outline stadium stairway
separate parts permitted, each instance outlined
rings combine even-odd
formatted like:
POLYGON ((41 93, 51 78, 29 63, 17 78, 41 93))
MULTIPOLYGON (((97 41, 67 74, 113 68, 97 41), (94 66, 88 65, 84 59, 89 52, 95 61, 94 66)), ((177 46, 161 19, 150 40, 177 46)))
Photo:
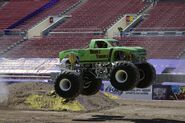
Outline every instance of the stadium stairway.
POLYGON ((139 1, 140 0, 134 1, 135 4, 138 4, 136 8, 133 8, 133 4, 132 1, 121 2, 120 1, 121 5, 116 2, 112 0, 108 1, 101 1, 95 0, 97 1, 88 1, 83 5, 70 14, 72 14, 72 18, 67 21, 63 24, 57 27, 56 30, 64 31, 68 30, 71 32, 70 28, 71 29, 74 30, 76 27, 76 29, 83 28, 87 29, 88 28, 92 30, 92 28, 96 28, 101 30, 102 31, 106 30, 106 28, 117 20, 118 21, 121 16, 126 14, 127 13, 136 13, 138 12, 146 5, 139 1), (108 10, 110 11, 107 11, 108 10))
POLYGON ((0 52, 0 56, 10 50, 23 41, 23 40, 22 36, 18 35, 4 35, 0 37, 0 44, 1 42, 0 49, 1 49, 0 52))
POLYGON ((180 53, 179 54, 177 58, 181 59, 185 59, 185 49, 180 53))
POLYGON ((9 44, 5 49, 0 52, 0 56, 1 56, 7 52, 11 50, 26 40, 22 39, 18 39, 20 40, 16 40, 16 42, 12 42, 12 44, 9 44))
MULTIPOLYGON (((26 36, 23 40, 23 36, 22 39, 18 40, 14 39, 16 40, 14 41, 11 40, 11 44, 10 42, 9 44, 5 46, 3 45, 4 46, 3 49, 1 47, 0 56, 1 56, 7 52, 11 50, 19 45, 25 41, 27 41, 26 36)), ((66 7, 63 8, 66 9, 61 12, 63 13, 59 12, 61 13, 59 14, 64 14, 69 11, 75 7, 79 4, 81 4, 81 2, 82 1, 74 0, 70 2, 67 3, 66 6, 66 7), (69 3, 69 5, 68 7, 67 4, 68 6, 68 4, 69 3), (76 2, 77 1, 79 2, 76 2), (67 7, 67 9, 66 8, 67 7)), ((41 18, 42 17, 47 14, 48 15, 46 12, 45 14, 41 14, 41 18)), ((61 7, 57 5, 56 7, 61 8, 61 7)), ((20 28, 16 29, 14 30, 20 30, 18 29, 20 28)), ((32 25, 30 24, 28 23, 28 25, 32 25)), ((2 45, 3 43, 1 39, 2 45)), ((54 11, 55 13, 56 11, 57 10, 54 11)), ((59 1, 62 2, 64 1, 59 1)), ((50 11, 52 12, 53 10, 50 11)), ((9 36, 12 37, 14 36, 9 36)), ((66 2, 65 0, 64 2, 66 2)), ((21 27, 20 29, 22 29, 21 27)), ((40 19, 40 16, 39 17, 40 19)))

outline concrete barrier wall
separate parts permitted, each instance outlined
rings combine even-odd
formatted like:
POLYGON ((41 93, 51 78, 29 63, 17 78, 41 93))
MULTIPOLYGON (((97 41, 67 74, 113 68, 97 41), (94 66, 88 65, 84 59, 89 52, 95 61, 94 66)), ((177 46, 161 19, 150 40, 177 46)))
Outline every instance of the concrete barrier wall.
POLYGON ((50 17, 47 18, 43 21, 37 25, 33 27, 33 28, 28 31, 28 39, 35 37, 39 37, 42 36, 42 31, 52 24, 51 22, 50 24, 50 17))
POLYGON ((119 34, 119 32, 118 27, 122 27, 123 29, 127 26, 126 23, 126 15, 123 17, 116 23, 110 28, 107 30, 107 34, 108 38, 111 38, 115 36, 115 34, 119 34))

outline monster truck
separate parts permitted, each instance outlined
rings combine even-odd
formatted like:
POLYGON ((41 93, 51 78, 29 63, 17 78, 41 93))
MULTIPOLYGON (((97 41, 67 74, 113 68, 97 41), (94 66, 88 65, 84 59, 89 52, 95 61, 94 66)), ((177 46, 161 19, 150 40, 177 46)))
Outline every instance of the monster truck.
POLYGON ((119 46, 119 42, 114 39, 92 39, 89 44, 87 48, 81 49, 76 49, 66 50, 59 53, 59 57, 60 61, 61 71, 56 78, 54 83, 54 87, 57 94, 62 97, 66 99, 73 99, 80 94, 89 96, 96 94, 99 90, 102 84, 102 80, 109 80, 113 87, 119 90, 123 91, 127 91, 133 89, 134 87, 141 88, 145 88, 151 85, 155 81, 156 73, 154 67, 146 61, 146 50, 141 47, 131 47, 119 46))

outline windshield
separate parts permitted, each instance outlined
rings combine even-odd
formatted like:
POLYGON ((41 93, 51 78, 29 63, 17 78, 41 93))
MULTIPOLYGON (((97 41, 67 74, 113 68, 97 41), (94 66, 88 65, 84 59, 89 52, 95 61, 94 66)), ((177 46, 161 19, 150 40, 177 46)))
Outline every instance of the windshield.
POLYGON ((108 42, 113 46, 120 46, 118 41, 111 41, 113 42, 108 42))

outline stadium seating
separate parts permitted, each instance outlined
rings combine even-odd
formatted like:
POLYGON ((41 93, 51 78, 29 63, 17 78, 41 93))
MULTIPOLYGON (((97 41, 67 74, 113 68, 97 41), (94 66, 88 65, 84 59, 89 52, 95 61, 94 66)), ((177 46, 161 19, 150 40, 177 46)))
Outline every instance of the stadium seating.
POLYGON ((184 51, 185 47, 185 36, 130 36, 128 37, 118 38, 121 42, 122 45, 127 46, 141 46, 145 48, 146 48, 148 54, 148 58, 160 58, 173 59, 178 58, 179 55, 184 51))
POLYGON ((70 14, 72 14, 72 18, 71 18, 63 24, 59 26, 54 30, 57 31, 75 31, 75 29, 79 30, 79 29, 83 30, 84 29, 88 31, 88 29, 98 31, 96 30, 102 31, 112 24, 117 18, 124 15, 124 14, 128 14, 135 13, 135 14, 141 10, 146 5, 140 0, 124 0, 126 1, 120 0, 89 0, 76 10, 75 11, 70 14))
POLYGON ((170 1, 165 0, 163 1, 159 1, 157 5, 150 11, 149 16, 149 17, 140 24, 138 28, 139 28, 146 31, 151 30, 161 30, 159 31, 168 30, 185 30, 185 20, 184 22, 185 14, 185 2, 182 0, 168 0, 170 1))
POLYGON ((59 0, 55 5, 50 8, 47 9, 43 11, 34 17, 33 17, 26 21, 22 24, 19 26, 15 28, 18 29, 26 30, 30 28, 34 25, 41 21, 43 19, 51 15, 57 15, 63 12, 70 7, 80 1, 78 0, 59 0))
MULTIPOLYGON (((121 0, 88 0, 78 7, 74 9, 71 13, 72 17, 70 18, 53 30, 57 32, 60 31, 68 32, 83 31, 85 32, 90 31, 104 31, 120 17, 128 13, 130 14, 139 12, 142 8, 146 6, 141 0, 121 0)), ((103 35, 85 34, 67 34, 51 34, 48 36, 42 38, 32 39, 26 41, 18 45, 9 51, 3 56, 13 58, 32 57, 37 58, 49 58, 58 57, 58 52, 64 50, 74 48, 80 48, 85 47, 88 43, 90 39, 95 38, 103 38, 103 35)), ((185 14, 185 2, 180 2, 183 0, 161 0, 150 12, 150 14, 147 19, 142 22, 137 29, 141 29, 146 28, 145 31, 154 29, 160 31, 171 29, 185 30, 185 20, 184 22, 185 14)), ((129 36, 127 37, 118 38, 121 42, 122 45, 131 46, 141 46, 147 49, 148 54, 148 58, 177 58, 184 51, 185 47, 185 36, 129 36)), ((49 1, 47 0, 12 0, 1 9, 0 10, 0 30, 6 28, 28 14, 34 11, 49 1)), ((16 28, 26 30, 28 29, 43 19, 50 15, 58 15, 78 2, 80 0, 59 0, 58 3, 28 20, 21 25, 16 28)), ((6 36, 0 37, 0 44, 1 52, 8 48, 7 47, 21 39, 19 36, 12 36, 6 36)))
POLYGON ((0 36, 0 52, 4 51, 5 50, 11 45, 17 42, 18 41, 22 40, 22 37, 18 35, 3 35, 5 36, 0 36))
POLYGON ((6 29, 7 28, 11 25, 15 23, 15 22, 29 14, 42 6, 48 2, 48 0, 34 0, 36 1, 30 0, 11 0, 11 1, 7 3, 4 7, 0 9, 0 30, 6 29))
POLYGON ((62 35, 58 34, 60 35, 54 34, 56 35, 51 35, 47 37, 39 39, 34 39, 26 41, 5 54, 5 57, 12 58, 50 58, 54 58, 58 57, 58 53, 63 50, 65 50, 73 48, 81 48, 86 47, 89 42, 92 38, 102 38, 102 36, 91 34, 78 34, 62 35))

